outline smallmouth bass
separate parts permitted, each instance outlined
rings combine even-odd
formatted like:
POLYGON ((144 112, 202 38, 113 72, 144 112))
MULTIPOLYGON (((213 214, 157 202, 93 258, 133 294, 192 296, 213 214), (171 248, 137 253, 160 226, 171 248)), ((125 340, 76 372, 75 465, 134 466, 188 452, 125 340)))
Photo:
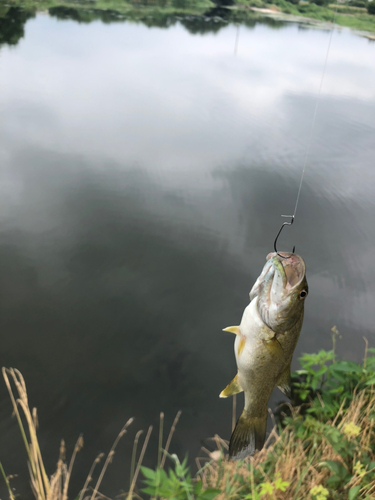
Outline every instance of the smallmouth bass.
POLYGON ((265 443, 268 402, 275 386, 290 398, 291 393, 290 382, 291 361, 302 327, 304 312, 304 301, 308 294, 308 287, 306 279, 306 267, 302 258, 294 253, 279 252, 284 258, 275 253, 268 254, 266 263, 250 293, 250 304, 246 307, 239 326, 225 328, 224 330, 236 334, 234 348, 238 372, 230 384, 221 392, 220 397, 228 397, 243 391, 245 402, 244 409, 231 436, 229 447, 230 458, 234 460, 242 459, 261 449, 265 443))

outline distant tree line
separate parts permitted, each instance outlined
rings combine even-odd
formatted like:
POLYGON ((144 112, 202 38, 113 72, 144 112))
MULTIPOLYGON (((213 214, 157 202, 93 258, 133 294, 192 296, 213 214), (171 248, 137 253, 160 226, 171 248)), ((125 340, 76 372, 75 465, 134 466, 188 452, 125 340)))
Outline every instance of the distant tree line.
MULTIPOLYGON (((192 34, 216 33, 229 23, 243 24, 250 28, 259 23, 264 23, 275 29, 283 27, 285 23, 269 17, 261 18, 248 9, 227 9, 228 5, 241 2, 249 6, 262 7, 268 4, 276 4, 283 12, 301 15, 308 15, 312 12, 312 16, 324 20, 331 20, 333 10, 323 9, 322 11, 314 6, 326 7, 332 0, 310 0, 302 3, 298 0, 214 0, 216 5, 207 8, 208 0, 147 0, 149 7, 138 5, 138 0, 128 0, 127 7, 133 4, 133 8, 121 9, 124 5, 120 3, 117 11, 115 2, 111 4, 111 8, 102 9, 95 6, 95 1, 91 5, 85 4, 76 4, 64 5, 62 0, 62 4, 49 9, 50 16, 63 20, 73 20, 79 23, 90 23, 99 19, 102 23, 138 22, 150 27, 167 28, 177 23, 181 24, 192 34), (175 13, 170 7, 176 8, 175 13), (169 7, 167 10, 163 5, 169 7)), ((24 26, 27 20, 36 16, 36 7, 23 8, 19 6, 0 3, 0 44, 15 45, 24 35, 24 26)), ((342 12, 349 13, 349 7, 366 8, 369 14, 375 15, 375 0, 351 0, 341 7, 342 12)))
MULTIPOLYGON (((347 6, 351 7, 366 8, 369 14, 375 14, 375 0, 370 1, 366 0, 351 0, 346 3, 347 6)), ((331 3, 334 3, 333 0, 309 0, 310 3, 313 3, 319 6, 327 6, 331 3)), ((293 4, 296 5, 300 3, 300 0, 287 0, 288 2, 293 4)))
POLYGON ((375 15, 375 2, 374 0, 370 2, 368 2, 367 9, 369 14, 375 15))

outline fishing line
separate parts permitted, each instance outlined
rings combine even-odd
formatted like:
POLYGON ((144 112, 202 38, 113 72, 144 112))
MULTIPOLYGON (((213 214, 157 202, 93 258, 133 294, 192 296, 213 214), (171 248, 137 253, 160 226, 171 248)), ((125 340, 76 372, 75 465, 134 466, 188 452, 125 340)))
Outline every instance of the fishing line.
MULTIPOLYGON (((278 238, 281 232, 285 225, 292 225, 294 221, 296 214, 299 202, 302 186, 310 152, 312 140, 313 132, 315 125, 318 107, 319 105, 324 78, 333 35, 335 22, 337 14, 338 6, 338 0, 336 0, 336 6, 332 23, 332 28, 330 31, 329 39, 326 54, 322 73, 319 87, 316 100, 310 131, 304 159, 303 168, 301 176, 294 209, 293 215, 281 215, 284 217, 291 218, 290 222, 284 222, 281 227, 277 235, 274 243, 274 247, 275 251, 279 256, 284 257, 278 253, 276 246, 278 238)), ((294 247, 292 253, 294 253, 295 247, 294 247)))
POLYGON ((306 150, 303 169, 300 182, 293 214, 293 219, 295 218, 300 196, 303 181, 308 159, 310 152, 312 137, 316 119, 318 107, 319 105, 321 94, 327 63, 331 45, 337 12, 338 5, 338 1, 336 0, 336 9, 334 13, 333 23, 332 28, 330 32, 329 40, 324 63, 321 79, 317 96, 309 137, 308 144, 306 150))

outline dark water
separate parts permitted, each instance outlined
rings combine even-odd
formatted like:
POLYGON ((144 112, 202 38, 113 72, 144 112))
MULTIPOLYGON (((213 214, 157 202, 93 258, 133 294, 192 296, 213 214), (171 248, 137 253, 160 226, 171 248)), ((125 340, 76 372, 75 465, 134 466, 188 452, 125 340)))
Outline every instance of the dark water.
MULTIPOLYGON (((251 287, 261 269, 282 221, 279 215, 293 212, 329 37, 328 31, 253 22, 253 27, 210 20, 211 29, 204 29, 205 18, 174 19, 164 23, 168 29, 125 21, 105 24, 100 18, 88 23, 41 12, 16 21, 18 33, 2 31, 0 55, 0 278, 1 366, 17 366, 27 380, 30 403, 39 410, 40 438, 50 474, 57 460, 60 438, 65 437, 69 454, 81 431, 86 443, 77 461, 70 496, 74 499, 97 452, 107 451, 124 422, 133 415, 136 419, 105 476, 102 491, 111 496, 128 487, 129 459, 135 431, 158 422, 159 412, 164 410, 168 427, 179 409, 183 410, 171 451, 196 457, 202 440, 217 433, 229 439, 231 424, 231 401, 218 399, 218 394, 236 373, 232 336, 221 332, 222 328, 239 322, 251 287)), ((294 368, 299 354, 331 347, 330 329, 336 325, 342 336, 337 352, 359 362, 364 352, 363 335, 375 346, 374 320, 375 276, 373 251, 375 236, 375 45, 345 30, 334 31, 296 222, 281 235, 280 248, 290 250, 294 244, 307 263, 310 291, 303 330, 295 355, 294 368)), ((0 410, 1 460, 7 472, 21 474, 12 484, 21 492, 28 491, 26 459, 4 384, 0 384, 0 410)), ((152 465, 156 459, 156 431, 145 463, 152 465)), ((273 404, 281 398, 275 391, 273 404)))

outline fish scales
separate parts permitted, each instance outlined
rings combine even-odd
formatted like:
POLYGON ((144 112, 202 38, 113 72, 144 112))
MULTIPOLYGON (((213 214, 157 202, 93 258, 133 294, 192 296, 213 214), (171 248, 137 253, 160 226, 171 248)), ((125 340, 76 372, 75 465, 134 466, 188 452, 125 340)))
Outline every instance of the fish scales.
POLYGON ((305 264, 302 258, 295 254, 281 253, 282 257, 275 253, 267 255, 267 262, 250 293, 250 303, 244 311, 240 325, 236 327, 229 327, 225 330, 236 334, 234 349, 238 371, 236 378, 221 392, 220 397, 227 397, 243 391, 245 400, 244 409, 231 436, 229 451, 230 457, 235 460, 242 459, 263 447, 265 441, 268 403, 274 387, 277 386, 290 398, 290 365, 303 323, 304 301, 308 293, 308 288, 305 273, 305 264))

